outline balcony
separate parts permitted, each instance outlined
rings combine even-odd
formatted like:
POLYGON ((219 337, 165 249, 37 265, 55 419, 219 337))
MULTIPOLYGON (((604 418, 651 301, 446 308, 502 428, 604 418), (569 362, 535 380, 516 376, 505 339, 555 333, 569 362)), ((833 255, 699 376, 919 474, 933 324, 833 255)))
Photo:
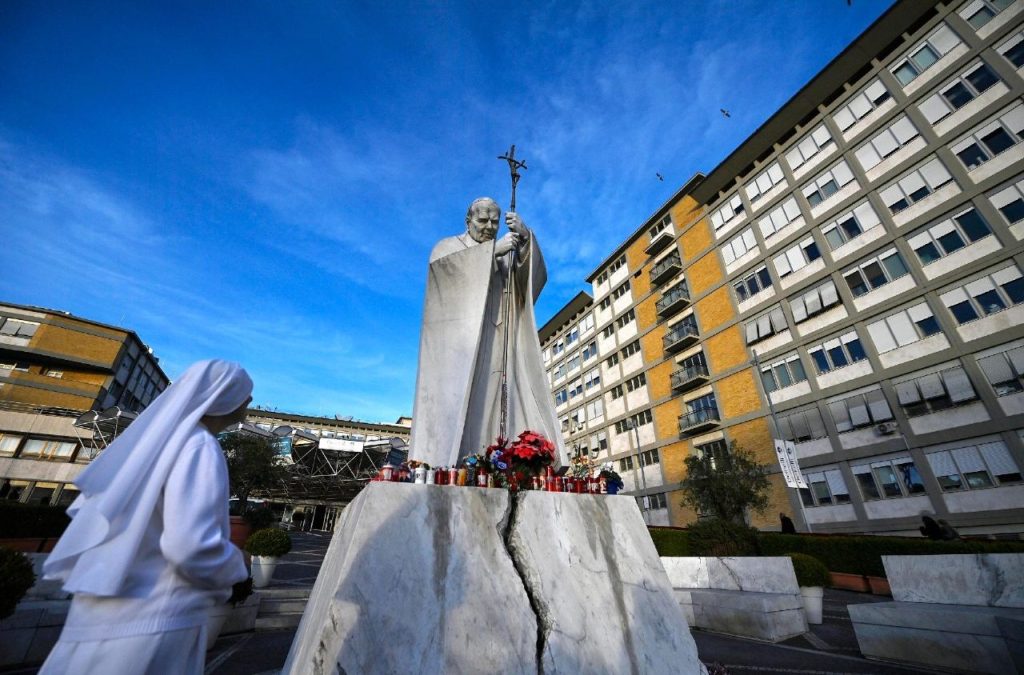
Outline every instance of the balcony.
POLYGON ((695 343, 699 340, 699 334, 696 325, 688 321, 684 321, 671 329, 663 338, 663 349, 667 352, 672 353, 685 348, 695 343))
POLYGON ((720 424, 719 414, 717 408, 712 407, 710 408, 702 408, 691 411, 680 416, 678 420, 680 437, 684 437, 712 429, 718 427, 720 424))
POLYGON ((709 381, 709 373, 706 365, 701 364, 682 368, 672 373, 671 378, 671 387, 674 392, 682 392, 703 384, 709 381))
POLYGON ((673 241, 675 235, 673 226, 668 226, 650 239, 649 245, 644 250, 649 255, 653 255, 663 250, 673 241))
POLYGON ((690 299, 687 285, 684 281, 677 284, 665 292, 661 298, 656 303, 656 310, 659 316, 664 317, 670 316, 689 305, 690 299))
POLYGON ((676 275, 682 270, 681 259, 678 252, 662 260, 652 268, 650 274, 651 284, 655 286, 659 285, 676 275))

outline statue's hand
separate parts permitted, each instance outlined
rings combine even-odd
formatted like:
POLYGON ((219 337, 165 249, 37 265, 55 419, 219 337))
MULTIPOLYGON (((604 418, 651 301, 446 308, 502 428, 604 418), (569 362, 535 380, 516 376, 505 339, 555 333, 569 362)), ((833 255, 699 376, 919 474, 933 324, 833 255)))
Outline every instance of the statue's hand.
POLYGON ((510 231, 518 234, 525 238, 528 234, 528 230, 523 222, 516 212, 509 211, 505 213, 505 221, 507 226, 510 231))
POLYGON ((496 242, 494 253, 495 257, 497 257, 505 254, 517 247, 520 241, 520 235, 514 232, 508 232, 496 242))

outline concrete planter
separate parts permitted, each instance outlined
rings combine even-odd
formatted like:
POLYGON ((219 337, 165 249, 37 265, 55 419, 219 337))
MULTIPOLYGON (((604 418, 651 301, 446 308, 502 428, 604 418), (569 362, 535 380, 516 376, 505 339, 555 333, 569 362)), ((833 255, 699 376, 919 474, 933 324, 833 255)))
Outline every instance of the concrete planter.
POLYGON ((230 541, 239 548, 243 548, 247 540, 252 533, 252 529, 242 516, 230 516, 230 541))
POLYGON ((869 585, 871 593, 877 595, 892 596, 892 592, 888 580, 884 577, 867 576, 866 579, 869 585))
POLYGON ((822 624, 823 591, 823 587, 805 587, 801 586, 800 591, 806 618, 808 624, 822 624))
POLYGON ((270 583, 277 565, 278 557, 264 556, 252 556, 252 568, 251 572, 253 580, 253 584, 255 588, 266 588, 270 583))

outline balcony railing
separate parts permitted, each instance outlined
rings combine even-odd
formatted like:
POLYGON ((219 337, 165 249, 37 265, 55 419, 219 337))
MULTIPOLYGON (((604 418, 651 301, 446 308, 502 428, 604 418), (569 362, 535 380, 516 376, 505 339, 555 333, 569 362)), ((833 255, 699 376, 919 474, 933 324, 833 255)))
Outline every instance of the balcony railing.
POLYGON ((716 407, 698 409, 684 414, 679 417, 679 432, 681 436, 691 435, 703 431, 719 426, 720 422, 720 417, 716 407))
POLYGON ((656 303, 656 310, 659 316, 668 316, 677 312, 690 304, 690 298, 687 285, 685 281, 683 281, 666 291, 663 295, 656 303))
POLYGON ((695 324, 685 321, 671 328, 671 330, 663 337, 663 347, 666 352, 674 352, 684 348, 698 341, 699 337, 699 333, 695 324))
POLYGON ((667 257, 658 263, 652 268, 650 273, 652 285, 658 285, 666 281, 680 272, 682 268, 680 256, 676 253, 667 257))
POLYGON ((671 374, 671 385, 672 389, 678 392, 695 387, 708 381, 710 376, 706 365, 699 364, 679 369, 671 374))
POLYGON ((675 235, 673 227, 670 225, 652 237, 645 251, 648 255, 653 255, 665 249, 672 241, 675 235))

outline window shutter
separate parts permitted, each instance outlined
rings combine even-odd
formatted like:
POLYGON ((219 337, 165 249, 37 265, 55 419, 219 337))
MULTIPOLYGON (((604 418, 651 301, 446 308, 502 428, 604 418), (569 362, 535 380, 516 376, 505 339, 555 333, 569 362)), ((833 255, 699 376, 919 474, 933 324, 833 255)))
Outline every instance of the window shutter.
POLYGON ((876 422, 892 419, 893 415, 887 401, 884 396, 883 392, 879 389, 867 393, 866 398, 872 419, 876 422))
POLYGON ((956 467, 949 452, 943 451, 927 454, 926 456, 933 473, 938 477, 945 476, 958 476, 959 472, 956 467))
POLYGON ((853 174, 846 162, 844 161, 836 165, 832 172, 837 184, 841 187, 846 185, 853 180, 853 174))
POLYGON ((940 94, 936 94, 923 101, 918 108, 930 124, 934 124, 938 121, 947 116, 951 111, 947 104, 940 94))
POLYGON ((881 320, 867 325, 868 333, 878 352, 883 353, 890 351, 896 348, 897 344, 891 335, 888 327, 885 321, 881 320))
POLYGON ((819 287, 823 307, 828 307, 838 303, 839 299, 835 283, 831 279, 819 287))
POLYGON ((939 159, 935 159, 922 167, 920 171, 927 183, 934 189, 952 180, 951 176, 939 159))
POLYGON ((824 471, 829 488, 833 495, 844 495, 849 493, 841 473, 838 469, 824 471))
POLYGON ((949 370, 943 371, 942 376, 950 397, 953 402, 961 402, 971 400, 976 398, 976 394, 966 373, 960 366, 949 370))
POLYGON ((849 408, 850 420, 854 427, 864 426, 870 423, 871 421, 866 404, 861 396, 856 396, 849 399, 849 408))
POLYGON ((901 146, 906 144, 911 140, 918 135, 918 131, 906 115, 898 118, 891 128, 892 133, 901 146))
POLYGON ((928 400, 945 397, 946 393, 942 383, 942 380, 939 374, 933 373, 917 379, 917 383, 922 395, 925 400, 928 400))
POLYGON ((991 472, 996 476, 1010 474, 1019 473, 1019 468, 1014 461, 1009 452, 1005 444, 1002 441, 980 444, 979 449, 984 460, 991 472))
POLYGON ((896 341, 900 347, 913 343, 919 340, 917 332, 913 323, 911 322, 906 313, 902 312, 885 319, 891 329, 896 341))
POLYGON ((917 322, 933 316, 933 314, 926 302, 912 307, 907 310, 909 316, 912 321, 917 322))
POLYGON ((941 24, 938 30, 928 38, 928 42, 932 45, 943 55, 947 53, 960 43, 959 39, 953 31, 945 24, 941 24))
POLYGON ((1011 381, 1015 379, 1014 374, 1006 357, 1003 353, 994 355, 978 359, 978 363, 990 384, 996 384, 1011 381))
POLYGON ((902 406, 910 405, 922 401, 921 396, 915 382, 911 381, 896 384, 896 388, 899 402, 902 406))
POLYGON ((977 449, 974 445, 965 447, 953 449, 951 453, 957 465, 963 473, 985 471, 985 466, 977 449))
POLYGON ((812 438, 821 438, 826 436, 826 432, 820 411, 816 408, 812 408, 804 412, 804 418, 807 423, 810 434, 812 438))
POLYGON ((788 221, 791 221, 800 215, 799 207, 795 199, 792 197, 782 205, 782 209, 787 217, 788 221))

